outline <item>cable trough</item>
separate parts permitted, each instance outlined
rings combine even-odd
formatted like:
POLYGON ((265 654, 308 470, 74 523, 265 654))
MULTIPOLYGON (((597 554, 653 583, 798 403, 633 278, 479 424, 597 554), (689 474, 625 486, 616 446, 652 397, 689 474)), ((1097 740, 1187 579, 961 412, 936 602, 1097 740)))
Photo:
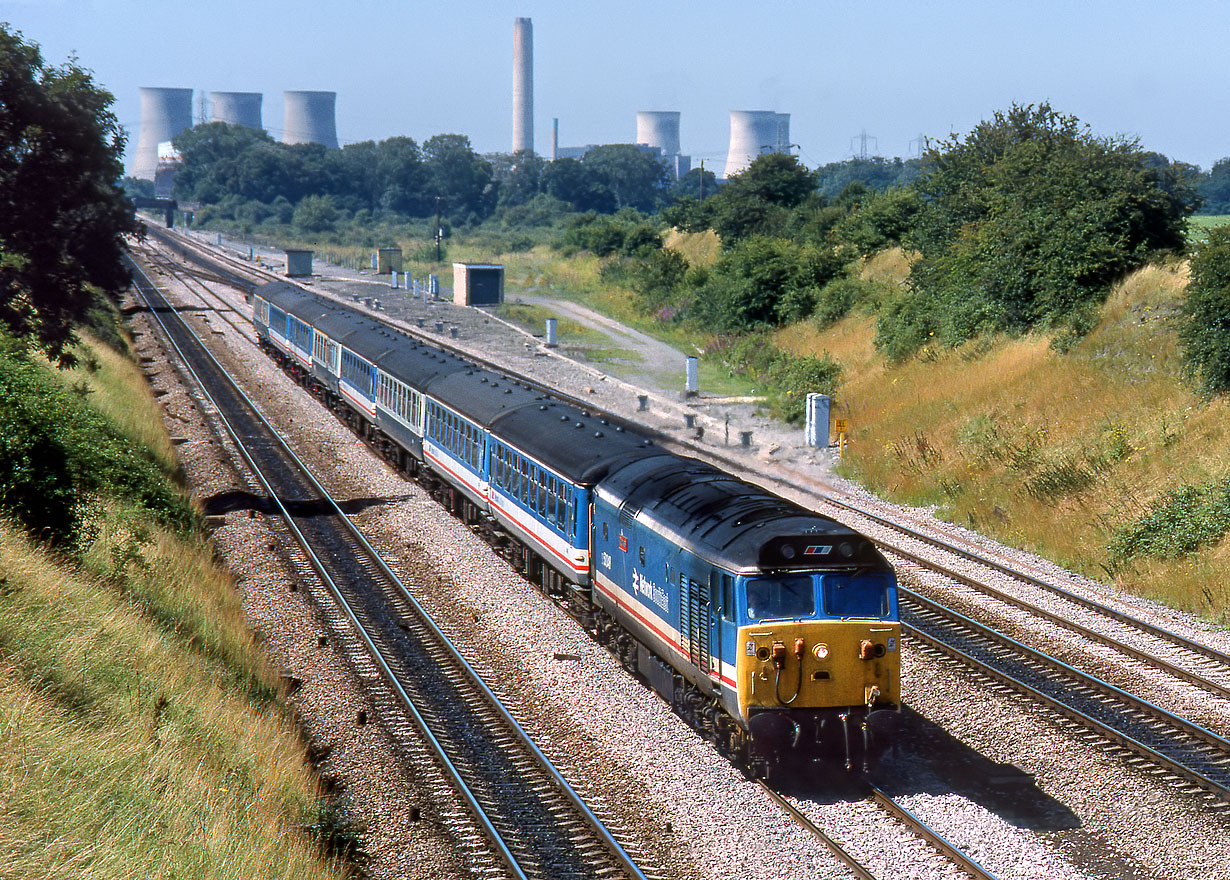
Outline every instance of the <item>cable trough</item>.
POLYGON ((492 852, 510 876, 520 878, 645 877, 635 860, 526 734, 299 459, 295 456, 134 263, 132 269, 138 290, 225 425, 358 636, 366 646, 377 673, 394 695, 400 717, 388 719, 390 726, 413 724, 484 830, 492 852))

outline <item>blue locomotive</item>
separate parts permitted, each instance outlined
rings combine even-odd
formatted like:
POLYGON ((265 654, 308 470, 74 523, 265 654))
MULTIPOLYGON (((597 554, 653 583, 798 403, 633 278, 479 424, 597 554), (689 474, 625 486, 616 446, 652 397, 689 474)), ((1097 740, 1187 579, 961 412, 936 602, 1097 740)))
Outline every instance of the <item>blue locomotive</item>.
POLYGON ((254 318, 261 345, 396 465, 423 478, 441 501, 464 519, 485 529, 499 550, 545 592, 569 604, 604 643, 734 761, 760 776, 801 759, 836 756, 849 764, 870 756, 873 721, 900 706, 900 629, 894 572, 868 538, 698 460, 669 453, 632 427, 561 402, 514 378, 475 365, 344 307, 282 282, 272 282, 253 293, 254 318))

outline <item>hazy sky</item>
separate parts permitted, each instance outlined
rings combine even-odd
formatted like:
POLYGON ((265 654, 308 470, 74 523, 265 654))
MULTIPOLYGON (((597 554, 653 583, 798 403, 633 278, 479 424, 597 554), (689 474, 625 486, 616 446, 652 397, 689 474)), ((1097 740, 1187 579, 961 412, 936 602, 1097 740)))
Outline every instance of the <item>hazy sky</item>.
POLYGON ((140 121, 139 86, 264 92, 263 121, 275 138, 281 134, 283 90, 304 89, 337 91, 337 131, 342 143, 406 134, 420 141, 436 133, 465 133, 479 152, 510 150, 512 24, 516 16, 529 16, 534 25, 536 149, 549 156, 552 116, 560 119, 560 145, 632 142, 637 110, 681 110, 681 149, 717 171, 726 157, 730 110, 772 110, 791 114, 791 139, 810 166, 851 156, 861 130, 873 136, 868 151, 887 156, 913 156, 919 134, 934 138, 962 132, 1009 104, 1043 101, 1088 123, 1097 134, 1136 136, 1146 148, 1207 167, 1230 152, 1227 43, 1230 38, 1230 3, 1178 0, 1166 4, 1116 0, 1017 2, 870 2, 815 0, 740 2, 505 0, 384 0, 0 0, 0 18, 41 46, 46 60, 57 65, 73 53, 116 98, 115 110, 134 146, 140 121))

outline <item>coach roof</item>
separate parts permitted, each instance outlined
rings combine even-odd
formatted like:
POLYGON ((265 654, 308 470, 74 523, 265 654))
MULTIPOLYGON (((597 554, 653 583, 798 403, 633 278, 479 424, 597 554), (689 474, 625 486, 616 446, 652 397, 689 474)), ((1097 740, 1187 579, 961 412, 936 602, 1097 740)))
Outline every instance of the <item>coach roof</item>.
POLYGON ((657 452, 650 439, 621 424, 555 400, 541 400, 535 403, 513 409, 497 417, 491 427, 501 440, 541 462, 574 482, 591 485, 625 463, 657 452))

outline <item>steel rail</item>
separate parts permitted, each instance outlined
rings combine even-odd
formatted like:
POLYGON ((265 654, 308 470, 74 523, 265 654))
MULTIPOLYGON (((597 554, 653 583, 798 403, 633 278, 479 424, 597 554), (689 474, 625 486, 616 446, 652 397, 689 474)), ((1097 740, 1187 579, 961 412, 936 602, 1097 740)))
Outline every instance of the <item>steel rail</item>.
POLYGON ((905 807, 897 802, 875 785, 871 785, 872 799, 875 803, 920 836, 975 880, 997 880, 996 876, 958 848, 905 807))
POLYGON ((770 800, 783 810, 802 828, 815 836, 839 862, 848 867, 858 880, 877 880, 874 874, 795 806, 763 780, 758 780, 760 787, 770 800))
POLYGON ((928 560, 920 555, 882 543, 880 544, 892 554, 1006 604, 1041 618, 1099 644, 1220 697, 1230 698, 1230 688, 1184 668, 1170 661, 1129 645, 1110 635, 1096 631, 996 588, 935 561, 928 560))
MULTIPOLYGON (((1202 643, 1070 591, 1062 587, 944 540, 906 526, 851 502, 817 492, 829 503, 864 517, 880 525, 896 530, 912 539, 921 541, 1034 587, 1043 590, 1090 611, 1217 662, 1230 669, 1230 655, 1202 643)), ((897 545, 878 540, 880 545, 905 558, 909 558, 928 568, 940 570, 936 564, 923 559, 897 545)), ((1000 599, 1005 594, 988 585, 969 582, 968 586, 1000 599)), ((1016 604, 1029 605, 1023 601, 1009 596, 1006 601, 1016 604)), ((1034 605, 1027 609, 1034 612, 1034 605)))
POLYGON ((905 588, 899 588, 899 593, 906 603, 919 606, 926 612, 944 617, 979 637, 1015 652, 1031 661, 1039 663, 1062 675, 1132 707, 1222 751, 1230 758, 1230 742, 1220 735, 1124 690, 1098 677, 1078 669, 1046 653, 1003 634, 954 610, 941 605, 905 588))
MULTIPOLYGON (((645 880, 645 875, 549 760, 435 623, 306 466, 267 420, 256 405, 229 377, 205 345, 193 336, 203 354, 230 383, 232 388, 269 432, 271 437, 300 469, 303 475, 332 509, 334 515, 370 555, 370 559, 398 589, 402 596, 421 616, 424 623, 518 739, 602 842, 604 846, 626 872, 638 880, 645 880)), ((215 401, 155 306, 137 284, 139 291, 193 380, 208 399, 249 466, 276 504, 283 518, 372 655, 386 682, 390 684, 456 785, 505 863, 519 877, 527 877, 438 740, 356 615, 296 524, 293 517, 246 448, 238 432, 215 401)), ((157 293, 156 285, 146 276, 145 282, 157 293)), ((130 261, 134 269, 144 275, 134 261, 130 261)), ((183 324, 186 333, 192 332, 183 324)))
MULTIPOLYGON (((909 624, 902 623, 903 634, 914 639, 940 653, 971 667, 979 673, 1008 687, 1045 706, 1105 739, 1139 755, 1157 766, 1230 804, 1230 786, 1215 780, 1122 731, 1046 693, 1015 676, 948 643, 941 638, 909 624)), ((1187 732, 1190 727, 1199 732, 1189 734, 1210 744, 1227 742, 1215 734, 1156 707, 1152 707, 1177 722, 1176 726, 1187 732)), ((1138 710, 1151 715, 1147 702, 1127 695, 1130 699, 1139 703, 1138 710)), ((1077 670, 1072 670, 1077 676, 1100 681, 1077 670)), ((1071 669, 1053 658, 1046 658, 1051 663, 1071 669)), ((1038 654, 1033 649, 1020 645, 1027 653, 1038 654)), ((1119 691, 1112 685, 1101 682, 1110 691, 1119 691)), ((976 627, 986 630, 974 621, 968 621, 976 627)), ((1015 642, 1007 637, 997 636, 1007 642, 1015 642)))
MULTIPOLYGON (((843 501, 819 489, 807 490, 822 500, 901 533, 1052 593, 1068 601, 1181 648, 1230 666, 1230 657, 1210 647, 1116 610, 973 552, 898 523, 851 502, 843 501)), ((935 570, 972 588, 1093 639, 1124 654, 1220 696, 1227 696, 1230 690, 1201 676, 1096 632, 954 571, 947 567, 924 559, 904 548, 885 541, 878 541, 884 548, 931 570, 935 570)), ((650 435, 722 462, 727 466, 748 474, 758 481, 781 482, 752 471, 739 461, 680 441, 662 432, 648 429, 650 435)), ((507 373, 501 365, 483 361, 440 340, 400 327, 404 331, 483 365, 507 373)), ((528 384, 545 390, 566 401, 596 412, 591 403, 578 400, 528 379, 528 384)), ((619 421, 627 421, 618 416, 607 414, 619 421)))

